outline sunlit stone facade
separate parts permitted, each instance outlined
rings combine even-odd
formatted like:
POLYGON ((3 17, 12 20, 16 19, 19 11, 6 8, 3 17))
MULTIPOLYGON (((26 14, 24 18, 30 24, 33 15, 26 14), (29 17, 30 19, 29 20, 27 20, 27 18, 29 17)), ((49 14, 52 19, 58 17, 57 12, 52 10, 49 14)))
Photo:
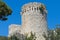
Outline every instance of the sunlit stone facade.
POLYGON ((42 3, 38 3, 35 2, 31 3, 30 3, 23 5, 21 14, 22 16, 22 23, 21 27, 17 25, 18 26, 14 25, 15 26, 10 25, 9 31, 9 35, 10 37, 12 33, 13 35, 16 31, 16 29, 18 33, 25 35, 26 33, 29 34, 31 33, 29 32, 31 32, 35 33, 36 37, 36 40, 45 40, 44 36, 43 38, 44 33, 47 37, 47 18, 46 20, 47 12, 45 7, 42 3), (41 12, 40 7, 43 6, 43 12, 41 12))

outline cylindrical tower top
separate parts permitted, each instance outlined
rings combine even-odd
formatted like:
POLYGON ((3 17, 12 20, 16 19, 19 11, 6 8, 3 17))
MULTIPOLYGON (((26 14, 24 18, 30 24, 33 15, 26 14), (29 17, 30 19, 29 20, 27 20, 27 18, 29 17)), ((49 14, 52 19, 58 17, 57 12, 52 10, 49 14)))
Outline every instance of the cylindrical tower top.
POLYGON ((47 12, 47 11, 44 4, 35 2, 31 3, 33 2, 26 4, 22 7, 22 11, 21 14, 22 14, 28 11, 39 10, 41 11, 42 9, 46 14, 47 12))

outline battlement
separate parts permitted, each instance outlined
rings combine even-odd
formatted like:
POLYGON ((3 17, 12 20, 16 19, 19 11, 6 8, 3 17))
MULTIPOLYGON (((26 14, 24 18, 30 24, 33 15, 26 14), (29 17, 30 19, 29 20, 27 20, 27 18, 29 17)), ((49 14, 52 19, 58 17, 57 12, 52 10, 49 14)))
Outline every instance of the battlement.
POLYGON ((45 5, 41 3, 34 2, 32 3, 33 2, 23 5, 22 10, 22 14, 28 11, 35 11, 33 10, 37 11, 41 9, 38 8, 43 7, 43 10, 47 11, 46 10, 45 5))

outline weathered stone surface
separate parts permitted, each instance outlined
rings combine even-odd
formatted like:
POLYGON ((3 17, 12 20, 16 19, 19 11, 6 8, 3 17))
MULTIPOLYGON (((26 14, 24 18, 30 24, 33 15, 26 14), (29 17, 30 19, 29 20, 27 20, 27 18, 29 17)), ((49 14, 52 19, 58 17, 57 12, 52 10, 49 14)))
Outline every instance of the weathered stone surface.
POLYGON ((47 23, 46 16, 47 12, 46 9, 43 10, 43 13, 40 12, 42 11, 38 8, 42 6, 40 5, 43 5, 44 9, 45 7, 43 4, 34 2, 34 3, 25 4, 22 8, 22 13, 21 11, 22 19, 22 24, 21 28, 17 25, 10 25, 11 27, 9 29, 9 36, 11 34, 15 34, 13 33, 17 32, 24 35, 24 34, 28 33, 29 34, 31 32, 35 33, 37 38, 35 39, 38 40, 45 40, 45 37, 44 39, 43 34, 47 35, 47 23))

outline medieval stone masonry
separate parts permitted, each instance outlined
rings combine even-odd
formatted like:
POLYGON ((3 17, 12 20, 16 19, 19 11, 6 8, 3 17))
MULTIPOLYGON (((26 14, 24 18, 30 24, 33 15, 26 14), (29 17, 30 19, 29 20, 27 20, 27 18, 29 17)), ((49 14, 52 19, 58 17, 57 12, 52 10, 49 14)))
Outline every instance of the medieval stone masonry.
MULTIPOLYGON (((28 34, 32 33, 30 32, 35 33, 36 39, 37 40, 45 40, 45 38, 43 36, 44 33, 47 37, 47 21, 46 17, 47 15, 47 11, 44 5, 45 4, 34 2, 32 3, 30 3, 23 5, 22 10, 23 11, 19 13, 22 15, 22 25, 18 25, 12 24, 9 26, 9 36, 8 34, 9 37, 16 33, 23 34, 23 35, 28 34)), ((19 35, 16 36, 19 37, 19 35)), ((23 39, 22 38, 22 40, 23 40, 23 39)))

